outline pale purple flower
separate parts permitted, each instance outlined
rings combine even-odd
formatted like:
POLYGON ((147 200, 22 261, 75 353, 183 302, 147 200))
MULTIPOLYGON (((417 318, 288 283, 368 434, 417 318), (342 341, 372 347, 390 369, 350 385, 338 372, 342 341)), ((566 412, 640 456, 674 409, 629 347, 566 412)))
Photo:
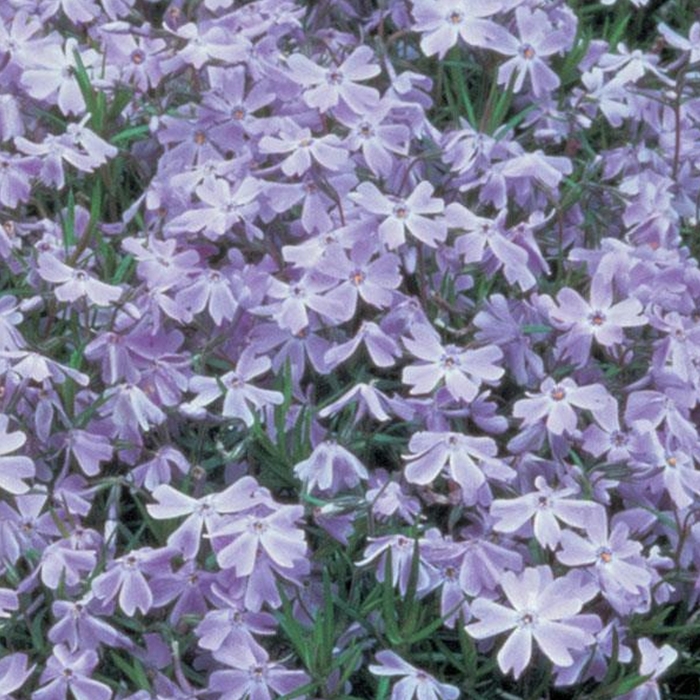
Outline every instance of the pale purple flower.
POLYGON ((568 566, 588 566, 595 574, 604 590, 614 594, 621 589, 631 594, 636 594, 648 587, 652 580, 652 576, 641 554, 643 548, 639 542, 629 539, 629 527, 623 522, 618 520, 609 533, 606 514, 599 514, 590 519, 586 525, 586 536, 584 537, 570 530, 563 531, 561 538, 562 549, 556 554, 559 561, 568 566))
POLYGON ((254 423, 255 417, 252 409, 259 411, 264 407, 271 404, 276 405, 283 403, 284 396, 279 392, 260 388, 250 382, 266 372, 271 368, 271 361, 266 357, 256 357, 249 348, 242 353, 234 370, 227 372, 219 378, 196 376, 190 380, 190 390, 198 395, 186 405, 187 410, 197 409, 207 406, 223 394, 224 398, 222 413, 224 417, 241 419, 249 428, 254 423))
POLYGON ((31 178, 39 173, 40 167, 40 161, 32 157, 27 157, 0 151, 0 204, 10 208, 15 208, 20 202, 25 203, 29 200, 31 192, 31 178))
POLYGON ((527 251, 506 237, 504 228, 505 222, 505 212, 493 220, 475 215, 458 202, 453 202, 445 209, 445 217, 449 228, 455 228, 466 232, 455 240, 455 249, 463 258, 466 263, 481 263, 487 250, 498 260, 496 268, 503 268, 503 273, 510 284, 517 283, 524 291, 536 285, 536 278, 530 270, 527 251))
POLYGON ((59 260, 50 253, 40 253, 38 260, 38 273, 44 280, 58 285, 53 291, 58 300, 64 302, 73 302, 81 298, 85 298, 91 303, 102 306, 110 306, 121 298, 123 290, 119 287, 101 282, 83 270, 72 268, 59 260))
POLYGON ((83 581, 86 575, 93 571, 97 561, 97 555, 93 549, 81 548, 81 543, 74 537, 68 537, 53 542, 44 549, 41 555, 39 566, 41 580, 47 587, 55 591, 62 585, 71 587, 83 581))
POLYGON ((368 544, 364 552, 364 558, 356 562, 356 566, 362 567, 374 562, 377 580, 381 582, 385 580, 387 557, 391 552, 391 582, 393 586, 398 588, 402 596, 406 595, 410 578, 414 567, 414 555, 418 549, 419 561, 417 567, 417 573, 416 590, 418 594, 425 593, 434 588, 433 581, 434 569, 420 555, 420 548, 416 546, 416 540, 401 534, 368 538, 368 544))
POLYGON ((527 393, 528 397, 515 402, 513 409, 514 417, 522 419, 525 427, 544 421, 547 429, 553 435, 571 434, 576 430, 578 419, 576 408, 590 411, 597 420, 605 420, 610 402, 614 400, 602 384, 593 384, 579 387, 572 379, 566 378, 559 382, 549 377, 542 382, 539 394, 527 393))
POLYGON ((303 670, 291 670, 277 663, 270 662, 267 652, 261 649, 256 650, 242 645, 235 654, 226 655, 225 662, 229 669, 213 671, 209 681, 209 689, 219 693, 218 700, 269 700, 279 695, 286 695, 309 682, 309 677, 303 670))
POLYGON ((261 647, 254 635, 270 636, 276 634, 277 622, 271 613, 264 612, 252 612, 246 609, 244 602, 239 598, 228 595, 215 584, 212 588, 212 595, 217 605, 217 609, 208 611, 195 628, 199 646, 212 652, 214 657, 225 663, 225 659, 242 648, 258 651, 261 647))
POLYGON ((691 64, 696 63, 700 60, 700 22, 695 21, 690 27, 687 39, 679 34, 663 22, 658 25, 658 31, 664 38, 668 44, 688 54, 688 59, 691 64))
POLYGON ((168 484, 162 484, 156 487, 152 494, 157 503, 146 506, 150 516, 156 519, 170 519, 187 516, 185 520, 168 538, 168 545, 181 551, 186 558, 194 558, 199 551, 203 528, 211 536, 224 521, 222 515, 246 511, 260 504, 272 505, 272 501, 266 492, 259 489, 256 481, 252 477, 244 476, 222 491, 198 498, 194 498, 176 490, 168 484))
POLYGON ((194 190, 201 203, 201 206, 191 208, 169 221, 165 228, 167 235, 175 235, 183 233, 201 233, 212 241, 231 232, 232 227, 240 221, 252 221, 260 208, 257 203, 262 187, 261 182, 254 177, 247 177, 233 187, 225 178, 207 178, 194 190))
POLYGON ((391 700, 444 700, 456 700, 460 695, 460 690, 453 685, 442 683, 426 672, 407 663, 394 652, 385 650, 377 653, 376 658, 380 665, 370 664, 367 669, 376 676, 403 677, 392 687, 391 700))
POLYGON ((239 63, 244 61, 250 48, 250 41, 241 33, 227 31, 224 27, 216 25, 207 27, 190 22, 177 29, 176 35, 187 42, 183 48, 177 53, 175 58, 163 61, 162 66, 163 70, 167 72, 183 62, 191 65, 198 70, 211 61, 219 60, 229 64, 239 63))
POLYGON ((75 700, 109 700, 112 696, 112 692, 108 686, 91 678, 99 660, 96 652, 93 649, 71 652, 67 646, 62 644, 56 644, 53 649, 53 654, 49 657, 40 679, 43 686, 32 694, 32 698, 36 700, 66 700, 69 691, 75 700))
POLYGON ((11 611, 16 611, 19 607, 19 599, 16 591, 5 588, 0 588, 0 618, 7 618, 11 616, 11 611))
POLYGON ((333 171, 341 170, 347 164, 348 154, 339 138, 333 134, 317 137, 312 135, 310 129, 302 127, 292 122, 284 125, 278 136, 264 136, 259 143, 261 153, 278 154, 289 154, 280 164, 282 172, 287 176, 302 175, 310 169, 314 161, 324 168, 333 171))
POLYGON ((494 440, 488 437, 479 437, 452 432, 419 432, 412 435, 409 445, 410 454, 403 456, 407 463, 403 473, 408 482, 423 485, 432 484, 443 471, 457 484, 461 487, 464 502, 471 505, 475 503, 480 487, 486 483, 487 477, 508 480, 513 476, 513 471, 497 459, 497 446, 494 440))
POLYGON ((538 10, 531 10, 522 6, 516 9, 515 16, 520 38, 516 39, 511 34, 499 27, 491 32, 491 41, 489 48, 512 57, 499 67, 498 78, 499 84, 507 85, 514 79, 513 91, 517 93, 521 91, 526 77, 530 77, 533 94, 537 97, 543 97, 560 85, 560 79, 544 59, 569 47, 571 39, 567 32, 554 28, 545 12, 538 10))
POLYGON ((344 488, 352 489, 369 476, 366 468, 353 454, 333 440, 326 440, 318 444, 309 457, 295 465, 294 470, 295 475, 302 481, 309 492, 316 490, 333 494, 344 488))
POLYGON ((421 48, 425 55, 430 56, 436 54, 440 60, 445 56, 449 49, 456 44, 460 38, 468 45, 479 46, 488 46, 494 23, 484 18, 490 17, 505 8, 507 4, 504 0, 481 0, 477 3, 466 0, 413 0, 413 13, 415 20, 412 29, 424 34, 421 40, 421 48))
POLYGON ((147 614, 153 605, 153 596, 145 574, 153 575, 162 570, 164 565, 168 563, 176 552, 167 548, 159 549, 143 548, 131 552, 110 562, 106 571, 95 578, 92 582, 92 591, 96 597, 106 603, 117 599, 119 606, 125 614, 132 617, 138 609, 143 615, 147 614))
POLYGON ((264 307, 259 311, 268 315, 272 315, 279 324, 281 328, 290 330, 293 334, 298 334, 309 325, 309 309, 335 321, 348 320, 355 309, 350 309, 350 314, 335 289, 338 285, 337 279, 322 274, 309 274, 296 281, 288 284, 273 278, 269 280, 268 294, 272 299, 279 300, 274 302, 268 307, 264 307))
POLYGON ((390 367, 396 364, 396 360, 401 354, 401 348, 392 337, 386 333, 376 324, 370 321, 364 321, 356 335, 352 338, 329 349, 325 355, 325 359, 331 369, 337 366, 352 356, 361 345, 365 347, 373 363, 379 367, 390 367))
POLYGON ((383 217, 378 229, 379 239, 390 249, 397 248, 406 242, 406 230, 417 239, 433 248, 446 239, 447 227, 443 219, 429 218, 429 215, 438 215, 444 213, 445 205, 442 199, 433 197, 434 187, 427 181, 421 181, 407 198, 384 195, 373 183, 365 181, 361 183, 349 197, 367 211, 375 215, 383 217))
POLYGON ((482 382, 494 382, 501 378, 504 373, 503 368, 497 365, 503 357, 501 350, 494 345, 476 349, 463 349, 451 344, 443 346, 437 334, 429 327, 418 325, 412 329, 412 337, 406 337, 402 340, 410 353, 424 362, 410 365, 403 370, 402 379, 404 384, 411 386, 410 394, 430 394, 442 381, 454 400, 470 402, 476 398, 482 382))
POLYGON ((66 460, 72 455, 83 472, 90 477, 99 474, 102 462, 106 462, 112 459, 114 449, 106 436, 74 428, 65 435, 66 460))
POLYGON ((637 327, 647 324, 647 320, 643 313, 643 305, 636 299, 632 297, 613 304, 613 292, 612 285, 600 275, 594 275, 591 284, 590 302, 583 299, 580 294, 570 287, 561 288, 557 296, 557 306, 553 306, 549 312, 550 320, 557 328, 566 332, 560 340, 566 356, 580 365, 586 364, 590 356, 591 339, 595 339, 602 346, 609 348, 624 342, 624 328, 637 327))
POLYGON ((358 114, 339 106, 334 115, 339 122, 351 130, 344 143, 353 152, 360 149, 365 162, 376 177, 389 177, 395 164, 395 155, 404 156, 408 154, 411 131, 405 124, 391 123, 388 118, 390 112, 395 105, 389 99, 383 99, 377 106, 370 110, 366 110, 358 114))
POLYGON ((678 651, 668 644, 658 647, 648 638, 644 637, 638 640, 637 644, 641 657, 639 668, 639 676, 650 676, 647 680, 626 694, 620 696, 620 700, 661 700, 662 696, 658 680, 669 667, 675 663, 679 656, 678 651))
POLYGON ((574 661, 570 651, 582 650, 596 642, 594 635, 602 626, 596 615, 579 614, 584 604, 596 595, 598 589, 573 572, 563 577, 555 579, 550 568, 546 566, 528 568, 519 575, 509 571, 500 578, 500 585, 511 607, 483 598, 474 599, 471 608, 472 614, 479 621, 466 626, 466 632, 478 639, 493 637, 509 630, 513 630, 496 657, 503 673, 512 672, 516 678, 520 677, 531 660, 533 639, 550 660, 558 666, 570 666, 574 661))
POLYGON ((550 487, 541 475, 535 478, 536 491, 515 498, 494 500, 490 507, 490 515, 495 519, 494 530, 502 532, 512 533, 517 531, 526 523, 532 520, 534 535, 541 546, 554 550, 563 536, 558 520, 571 526, 585 528, 591 518, 605 518, 605 512, 602 506, 594 502, 570 497, 577 495, 578 489, 571 487, 561 488, 556 490, 550 487))
POLYGON ((379 92, 374 88, 358 84, 358 82, 370 79, 381 72, 380 66, 373 62, 374 53, 370 47, 363 45, 358 47, 337 66, 322 66, 300 53, 293 54, 287 58, 287 65, 290 70, 290 79, 304 87, 303 97, 307 105, 318 109, 323 114, 343 100, 352 110, 359 113, 376 104, 379 100, 379 92))
POLYGON ((338 245, 328 249, 323 257, 323 273, 341 281, 335 293, 346 298, 348 308, 355 310, 358 296, 371 305, 379 308, 390 306, 394 297, 393 290, 398 288, 402 280, 399 270, 399 257, 391 253, 384 253, 375 258, 376 246, 373 241, 365 239, 355 243, 348 256, 338 245))
POLYGON ((80 649, 97 649, 101 643, 110 648, 128 648, 134 645, 127 636, 110 625, 104 618, 110 610, 104 608, 97 604, 97 599, 89 595, 77 601, 57 600, 52 604, 52 613, 57 622, 49 629, 48 638, 55 644, 67 644, 70 650, 74 652, 80 649))
POLYGON ((75 52, 79 54, 83 64, 91 75, 100 60, 99 55, 91 49, 81 51, 77 39, 69 38, 64 43, 44 43, 23 57, 25 68, 22 73, 22 85, 29 95, 37 100, 47 101, 58 106, 64 115, 76 115, 83 114, 85 110, 85 102, 75 75, 77 67, 75 52))
POLYGON ((11 694, 20 689, 34 670, 35 666, 27 667, 27 658, 26 654, 20 653, 14 653, 5 656, 0 662, 0 699, 5 700, 12 700, 11 694))
POLYGON ((8 456, 26 443, 26 435, 20 431, 8 432, 9 419, 7 415, 0 414, 0 488, 12 494, 23 494, 30 490, 24 480, 32 478, 35 474, 35 467, 33 461, 25 456, 8 456))
POLYGON ((304 531, 297 525, 304 512, 303 506, 276 506, 275 512, 265 515, 246 514, 223 521, 211 537, 218 538, 230 538, 232 535, 234 539, 217 550, 217 560, 222 569, 233 569, 239 577, 250 576, 256 567, 257 561, 263 553, 269 557, 276 570, 294 569, 297 561, 306 559, 308 552, 304 531))

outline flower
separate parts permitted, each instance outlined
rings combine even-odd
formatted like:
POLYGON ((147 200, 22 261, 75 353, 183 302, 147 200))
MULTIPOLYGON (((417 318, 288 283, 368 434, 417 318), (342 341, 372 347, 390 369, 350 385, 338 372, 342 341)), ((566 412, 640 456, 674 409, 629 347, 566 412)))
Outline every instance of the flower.
POLYGON ((268 700, 279 695, 286 695, 309 682, 309 677, 304 671, 288 669, 280 664, 271 662, 267 653, 261 647, 240 646, 234 654, 225 654, 224 661, 229 668, 225 670, 218 670, 211 674, 209 682, 209 690, 221 693, 217 700, 243 700, 247 698, 254 700, 268 700))
POLYGON ((568 498, 577 493, 577 488, 571 487, 555 490, 548 486, 544 477, 538 476, 535 480, 536 491, 511 499, 495 499, 490 506, 490 515, 496 519, 493 530, 512 533, 516 531, 532 518, 535 538, 543 547, 554 550, 563 536, 558 520, 575 527, 586 527, 589 520, 605 517, 605 510, 595 502, 568 498))
POLYGON ((368 472, 365 466, 351 453, 332 439, 319 443, 308 458, 296 464, 294 468, 294 473, 304 484, 307 491, 312 491, 317 487, 320 491, 334 494, 344 487, 352 488, 368 478, 368 472))
POLYGON ((585 583, 584 578, 574 573, 555 579, 548 565, 525 569, 519 576, 509 571, 504 573, 499 583, 511 608, 484 598, 474 600, 471 607, 472 615, 480 621, 465 626, 466 631, 477 639, 488 638, 509 630, 513 630, 497 655, 499 666, 504 673, 512 672, 517 679, 522 673, 531 660, 533 639, 548 658, 557 665, 565 667, 575 663, 570 651, 583 649, 597 642, 593 634, 603 628, 597 615, 579 614, 584 604, 596 595, 597 587, 585 583))
POLYGON ((378 676, 404 676, 392 688, 391 700, 438 700, 456 700, 460 695, 459 689, 455 686, 439 682, 430 674, 407 663, 395 653, 391 651, 384 650, 377 653, 376 658, 381 665, 372 664, 368 667, 370 672, 378 676))
POLYGON ((379 239, 390 249, 394 249, 406 242, 406 229, 416 238, 432 248, 447 238, 447 227, 444 221, 429 218, 425 216, 444 213, 445 207, 443 199, 431 197, 434 191, 433 185, 427 181, 421 181, 407 198, 383 195, 372 182, 362 182, 349 197, 363 208, 373 214, 384 217, 378 229, 379 239))
POLYGON ((287 58, 287 65, 290 70, 290 78, 305 87, 303 96, 307 105, 317 108, 323 113, 336 106, 341 100, 358 114, 379 102, 379 92, 374 88, 356 84, 360 81, 368 80, 382 72, 377 63, 372 63, 374 52, 367 46, 359 46, 337 66, 325 67, 299 53, 293 54, 287 58))
POLYGON ((420 43, 422 51, 428 56, 437 54, 439 59, 443 59, 449 49, 457 43, 460 38, 469 45, 480 46, 487 46, 493 28, 498 26, 492 22, 483 18, 489 17, 504 9, 504 0, 481 0, 477 3, 466 0, 414 0, 413 13, 415 20, 412 30, 424 33, 420 43))
POLYGON ((122 288, 107 284, 96 279, 83 270, 71 268, 49 253, 40 253, 38 260, 38 273, 46 281, 60 285, 54 288, 54 294, 59 301, 66 302, 72 302, 85 297, 91 303, 102 306, 109 306, 118 301, 122 295, 122 288))
POLYGON ((504 374, 504 370, 496 364, 504 356, 499 348, 492 345, 481 348, 464 350, 452 344, 443 346, 439 338, 432 328, 418 325, 411 330, 412 337, 405 337, 403 341, 409 352, 424 362, 404 368, 402 378, 403 383, 411 386, 410 394, 424 394, 432 392, 439 383, 443 382, 451 396, 456 400, 470 402, 475 399, 479 391, 481 381, 492 382, 497 380, 504 374))
POLYGON ((30 490, 24 480, 35 476, 35 467, 33 462, 30 458, 23 456, 7 456, 21 447, 26 441, 26 436, 21 432, 8 432, 9 417, 0 413, 0 488, 12 494, 23 494, 30 490))
POLYGON ((253 425, 255 417, 251 407, 259 411, 265 406, 282 404, 284 400, 282 393, 259 388, 250 383, 251 380, 267 372, 272 365, 268 357, 256 357, 251 350, 247 349, 241 355, 236 366, 236 370, 227 372, 219 378, 196 376, 190 379, 190 390, 196 392, 197 396, 186 405, 187 410, 198 409, 208 405, 224 393, 224 400, 222 412, 223 417, 237 418, 241 420, 249 427, 253 425))
POLYGON ((533 425, 544 419, 547 430, 554 435, 571 434, 576 428, 578 420, 574 407, 591 411, 597 419, 604 421, 611 401, 615 401, 602 384, 594 384, 580 387, 570 378, 563 379, 560 383, 549 377, 542 382, 539 395, 528 393, 529 398, 519 400, 514 404, 513 411, 514 417, 523 419, 523 426, 533 425))
POLYGON ((560 85, 559 78, 543 59, 561 51, 570 45, 571 37, 565 32, 554 28, 545 12, 538 10, 533 11, 522 6, 515 9, 516 22, 520 36, 519 40, 506 31, 499 27, 491 32, 489 48, 513 57, 500 66, 498 74, 498 83, 508 85, 515 75, 513 89, 516 94, 521 91, 526 76, 530 77, 533 94, 538 97, 543 97, 560 85))
POLYGON ((32 694, 32 698, 39 700, 64 700, 70 691, 72 696, 78 700, 109 700, 112 696, 112 692, 108 686, 91 678, 94 670, 98 664, 98 655, 93 649, 71 652, 65 644, 56 644, 53 649, 53 653, 49 658, 40 679, 40 683, 46 684, 32 694))

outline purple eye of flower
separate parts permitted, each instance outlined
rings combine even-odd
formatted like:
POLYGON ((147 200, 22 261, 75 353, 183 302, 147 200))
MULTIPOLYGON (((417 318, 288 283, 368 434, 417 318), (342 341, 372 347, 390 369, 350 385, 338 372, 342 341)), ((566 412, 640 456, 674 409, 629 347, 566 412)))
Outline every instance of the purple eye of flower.
POLYGON ((551 398, 555 401, 560 401, 564 399, 566 395, 566 391, 561 387, 557 386, 551 390, 550 394, 551 398))
POLYGON ((304 138, 299 141, 299 147, 303 148, 307 148, 311 146, 313 142, 314 141, 310 138, 304 138))
POLYGON ((605 547, 601 547, 597 552, 597 557, 602 563, 607 564, 611 562, 613 557, 612 552, 609 548, 605 547))
POLYGON ((328 83, 333 85, 337 85, 341 84, 343 80, 343 76, 342 72, 335 70, 327 72, 327 79, 328 83))
POLYGON ((625 434, 620 431, 615 431, 611 436, 611 441, 616 447, 621 447, 627 444, 629 438, 625 434))
POLYGON ((75 274, 75 279, 80 282, 82 282, 86 281, 87 277, 86 273, 83 271, 77 271, 75 274))
POLYGON ((519 627, 527 627, 533 625, 535 622, 535 615, 530 612, 525 612, 520 616, 519 621, 519 627))
POLYGON ((678 462, 677 458, 672 455, 666 458, 666 463, 669 467, 673 467, 677 466, 677 462, 678 462))
POLYGON ((405 537, 399 536, 396 541, 398 547, 401 548, 406 549, 411 545, 411 541, 405 537))
POLYGON ((375 134, 374 130, 368 122, 364 122, 359 125, 358 130, 359 134, 364 138, 372 138, 375 134))
POLYGON ((250 669, 250 674, 251 678, 256 682, 262 682, 264 677, 264 673, 265 669, 261 666, 256 666, 250 669))
POLYGON ((409 209, 404 203, 400 203, 394 206, 393 212, 394 216, 400 219, 404 219, 408 217, 409 213, 409 209))
POLYGON ((589 316, 589 320, 592 325, 596 326, 600 326, 606 321, 606 316, 600 311, 595 311, 589 316))
POLYGON ((540 496, 538 499, 538 507, 542 509, 545 509, 549 507, 549 501, 548 497, 544 496, 540 496))
POLYGON ((194 135, 194 140, 197 145, 202 145, 207 142, 205 141, 207 140, 205 132, 198 130, 194 135))
POLYGON ((450 13, 447 17, 447 21, 453 25, 460 24, 463 20, 463 13, 455 10, 450 13))
POLYGON ((246 115, 246 110, 243 106, 239 106, 233 110, 232 115, 233 118, 238 121, 242 121, 246 115))
POLYGON ((459 364, 459 360, 451 355, 447 355, 442 358, 442 366, 446 368, 446 369, 450 369, 454 367, 459 364))
POLYGON ((536 53, 535 49, 529 44, 524 44, 519 48, 520 53, 525 59, 530 60, 535 57, 536 53))
POLYGON ((135 49, 131 54, 131 61, 136 65, 141 65, 145 60, 146 56, 144 51, 140 49, 135 49))
POLYGON ((251 527, 252 531, 256 534, 261 534, 265 532, 267 528, 267 526, 262 520, 256 520, 251 523, 251 527))
POLYGON ((63 671, 63 675, 67 678, 69 679, 73 677, 73 670, 70 668, 64 668, 63 671))
POLYGON ((357 269, 351 276, 352 282, 357 286, 361 285, 365 281, 365 276, 363 272, 357 269))
POLYGON ((454 567, 450 566, 449 566, 445 568, 444 575, 447 580, 453 581, 457 579, 457 571, 454 567))
POLYGON ((127 568, 134 568, 137 562, 137 558, 133 555, 129 555, 124 561, 124 566, 127 568))
POLYGON ((301 287, 297 286, 294 286, 291 291, 292 291, 292 295, 297 298, 303 298, 304 296, 304 291, 301 287))
MULTIPOLYGON (((304 190, 308 196, 314 194, 319 190, 316 184, 312 182, 306 182, 303 186, 304 190)), ((327 244, 334 242, 332 236, 327 236, 325 240, 327 244)))

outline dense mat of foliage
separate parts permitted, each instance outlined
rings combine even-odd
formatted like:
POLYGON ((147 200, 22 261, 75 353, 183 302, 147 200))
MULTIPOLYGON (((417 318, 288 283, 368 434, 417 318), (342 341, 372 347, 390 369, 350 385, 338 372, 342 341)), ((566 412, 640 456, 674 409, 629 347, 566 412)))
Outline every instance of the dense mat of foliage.
POLYGON ((342 698, 698 698, 700 669, 700 436, 700 20, 684 0, 317 0, 1 0, 0 25, 0 698, 51 700, 342 698))

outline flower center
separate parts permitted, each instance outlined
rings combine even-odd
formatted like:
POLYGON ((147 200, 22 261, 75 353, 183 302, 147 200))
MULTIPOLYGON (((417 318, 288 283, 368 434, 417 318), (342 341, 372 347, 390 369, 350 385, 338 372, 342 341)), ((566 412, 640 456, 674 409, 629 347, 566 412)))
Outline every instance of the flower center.
POLYGON ((239 121, 243 120, 246 115, 246 111, 245 108, 241 107, 236 107, 238 108, 234 109, 232 115, 235 120, 239 121))
POLYGON ((449 14, 447 18, 448 22, 454 25, 459 24, 463 21, 463 13, 455 10, 449 14))
POLYGON ((409 210, 407 206, 403 203, 399 203, 394 207, 393 212, 395 217, 399 219, 406 219, 409 214, 409 210))
POLYGON ((564 399, 566 395, 565 391, 562 387, 556 386, 550 393, 551 398, 555 401, 560 401, 564 399))
POLYGON ((606 321, 606 316, 600 311, 596 311, 590 315, 589 318, 590 323, 595 326, 600 326, 606 321))
POLYGON ((202 145, 206 142, 206 133, 200 130, 194 134, 194 141, 197 145, 201 146, 202 145))
POLYGON ((359 270, 356 270, 351 277, 352 282, 357 286, 359 286, 365 281, 365 276, 363 272, 359 270))
POLYGON ((530 60, 535 57, 536 53, 535 49, 529 44, 525 44, 520 47, 520 53, 525 59, 530 60))
POLYGON ((341 71, 333 70, 328 72, 327 76, 327 80, 329 84, 333 85, 337 85, 341 84, 343 80, 343 75, 341 71))
POLYGON ((534 613, 527 611, 522 614, 519 619, 519 627, 527 627, 531 626, 535 623, 536 619, 534 613))
POLYGON ((131 61, 136 65, 140 65, 144 62, 146 57, 144 51, 140 49, 137 49, 132 52, 131 57, 131 61))
POLYGON ((603 564, 607 564, 611 562, 613 557, 612 551, 606 547, 601 547, 597 553, 597 557, 603 564))

